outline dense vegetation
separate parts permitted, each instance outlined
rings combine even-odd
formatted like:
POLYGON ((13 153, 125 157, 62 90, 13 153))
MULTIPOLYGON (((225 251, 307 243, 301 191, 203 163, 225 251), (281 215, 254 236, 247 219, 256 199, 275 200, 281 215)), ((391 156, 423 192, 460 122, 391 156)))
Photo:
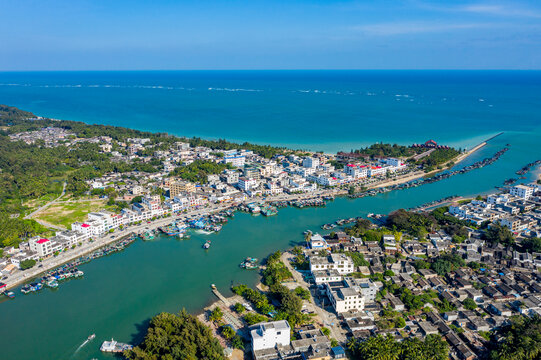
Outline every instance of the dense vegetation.
POLYGON ((263 284, 270 286, 278 284, 285 280, 293 277, 291 273, 286 266, 280 259, 281 253, 280 251, 276 251, 267 258, 266 263, 266 267, 263 271, 263 284))
POLYGON ((439 276, 444 276, 450 272, 466 265, 464 260, 458 255, 454 254, 442 254, 435 259, 431 264, 431 269, 435 271, 439 276))
POLYGON ((451 148, 447 149, 437 149, 430 153, 430 155, 418 160, 417 164, 424 165, 425 169, 429 171, 443 164, 446 164, 459 155, 460 155, 460 151, 451 148))
POLYGON ((396 144, 380 143, 376 143, 364 148, 357 149, 352 151, 352 153, 361 155, 372 158, 393 157, 409 157, 422 152, 426 151, 426 149, 410 147, 396 144))
POLYGON ((424 341, 417 338, 410 337, 401 342, 397 342, 390 334, 386 337, 379 335, 371 337, 364 341, 351 338, 348 344, 348 347, 352 353, 353 359, 364 360, 379 360, 383 359, 404 360, 444 360, 448 359, 449 348, 446 342, 442 340, 440 336, 436 335, 430 335, 426 337, 424 341))
POLYGON ((344 232, 349 235, 357 238, 361 238, 365 241, 371 242, 372 241, 378 242, 382 240, 382 235, 387 234, 392 234, 392 231, 381 228, 374 229, 374 226, 370 220, 364 219, 358 219, 354 224, 348 227, 344 228, 344 232))
POLYGON ((410 212, 403 209, 399 209, 388 215, 387 222, 387 226, 391 228, 406 232, 412 235, 416 236, 420 239, 426 237, 427 233, 436 230, 437 226, 437 221, 432 217, 423 213, 410 212))
POLYGON ((484 234, 484 238, 491 243, 496 244, 500 243, 504 245, 509 246, 513 245, 515 241, 513 233, 509 229, 508 227, 504 226, 495 223, 490 225, 490 227, 486 230, 484 234))
POLYGON ((387 217, 387 226, 392 229, 406 232, 421 239, 425 238, 428 233, 442 228, 446 233, 453 237, 453 241, 457 242, 461 242, 467 237, 468 233, 467 226, 471 227, 474 225, 464 220, 457 219, 453 216, 444 214, 448 211, 448 207, 440 207, 428 213, 418 213, 400 209, 393 212, 387 217))
POLYGON ((266 268, 263 272, 263 282, 270 287, 267 295, 261 292, 250 288, 245 285, 232 286, 232 290, 237 294, 243 296, 246 300, 250 301, 256 310, 266 316, 248 314, 244 317, 246 321, 251 324, 267 320, 267 316, 272 316, 273 320, 279 320, 286 319, 293 328, 297 325, 309 323, 311 318, 308 315, 301 313, 302 307, 302 299, 310 298, 310 293, 302 288, 298 288, 292 291, 280 284, 281 282, 292 277, 291 273, 280 259, 281 252, 277 251, 269 256, 267 260, 266 268), (276 309, 272 304, 273 300, 275 304, 279 304, 276 309))
POLYGON ((199 322, 195 316, 189 314, 184 310, 177 315, 166 313, 162 313, 154 317, 151 321, 146 335, 142 343, 132 350, 124 352, 124 356, 128 359, 146 360, 169 359, 167 360, 180 359, 192 360, 201 359, 225 359, 223 349, 208 327, 199 322))
POLYGON ((541 358, 541 317, 537 316, 530 318, 522 316, 516 316, 511 318, 510 324, 501 328, 493 333, 488 347, 489 351, 489 358, 493 360, 532 360, 541 358))
POLYGON ((195 161, 186 166, 178 167, 173 170, 170 174, 172 176, 177 176, 185 180, 197 183, 203 184, 208 182, 207 177, 209 175, 222 173, 226 169, 230 169, 232 168, 230 164, 225 164, 217 163, 213 161, 203 160, 195 160, 195 161))
POLYGON ((521 244, 524 251, 529 252, 541 252, 541 238, 529 238, 524 240, 523 240, 521 244))
POLYGON ((199 138, 193 137, 195 138, 184 139, 189 142, 191 146, 203 146, 208 147, 212 149, 218 150, 222 150, 243 149, 253 151, 254 153, 269 159, 275 156, 275 155, 292 153, 290 152, 294 152, 285 148, 274 147, 269 145, 261 145, 253 144, 246 142, 241 144, 229 142, 224 139, 214 140, 206 140, 199 138))
POLYGON ((30 259, 26 260, 25 260, 20 263, 20 267, 23 271, 24 270, 31 268, 36 265, 36 260, 30 259))
POLYGON ((0 247, 12 246, 16 246, 22 238, 27 238, 47 232, 47 229, 38 223, 32 220, 24 220, 19 217, 15 218, 10 218, 9 214, 4 211, 0 211, 0 247))
POLYGON ((0 104, 0 119, 6 119, 10 121, 13 120, 21 120, 26 119, 33 118, 37 117, 35 115, 29 112, 18 109, 18 108, 0 104))

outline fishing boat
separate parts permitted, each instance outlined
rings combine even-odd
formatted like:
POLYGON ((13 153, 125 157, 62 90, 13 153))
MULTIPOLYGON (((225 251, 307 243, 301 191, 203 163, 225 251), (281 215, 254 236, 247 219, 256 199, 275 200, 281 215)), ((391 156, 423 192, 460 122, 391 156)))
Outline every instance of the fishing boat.
POLYGON ((206 241, 204 245, 203 246, 204 249, 209 249, 211 245, 211 241, 206 241))
POLYGON ((32 283, 31 285, 30 283, 31 289, 31 290, 35 292, 41 290, 43 287, 44 286, 40 283, 32 283))
POLYGON ((261 211, 261 207, 258 205, 254 203, 251 203, 247 205, 249 211, 253 214, 259 214, 261 211))
POLYGON ((261 213, 265 216, 272 216, 277 214, 278 212, 276 207, 270 206, 265 206, 261 211, 261 213))
POLYGON ((260 266, 256 264, 258 259, 256 258, 248 257, 240 264, 238 265, 242 268, 247 269, 258 269, 259 267, 260 266))
POLYGON ((155 236, 153 231, 147 230, 144 234, 143 232, 142 239, 145 241, 153 240, 155 236))
POLYGON ((10 291, 6 292, 5 291, 5 295, 9 298, 11 299, 15 298, 15 296, 14 292, 10 291))
POLYGON ((92 335, 88 336, 87 340, 89 341, 93 340, 96 336, 95 334, 90 334, 92 335))
MULTIPOLYGON (((174 236, 179 235, 182 231, 183 230, 182 228, 178 226, 176 222, 174 222, 166 226, 160 227, 158 229, 165 234, 169 236, 174 236)), ((185 230, 185 225, 184 228, 185 230)))

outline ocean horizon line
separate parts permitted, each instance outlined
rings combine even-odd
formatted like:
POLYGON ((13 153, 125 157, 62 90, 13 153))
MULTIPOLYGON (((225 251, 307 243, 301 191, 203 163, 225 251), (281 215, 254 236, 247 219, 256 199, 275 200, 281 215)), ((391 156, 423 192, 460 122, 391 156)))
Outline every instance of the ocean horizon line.
POLYGON ((506 72, 541 72, 541 68, 537 69, 500 69, 496 68, 492 69, 432 69, 391 69, 339 69, 310 69, 296 68, 294 69, 70 69, 66 70, 50 69, 15 70, 0 70, 0 73, 38 73, 42 72, 51 73, 57 72, 59 73, 82 72, 298 72, 383 72, 487 72, 495 72, 499 73, 506 72))

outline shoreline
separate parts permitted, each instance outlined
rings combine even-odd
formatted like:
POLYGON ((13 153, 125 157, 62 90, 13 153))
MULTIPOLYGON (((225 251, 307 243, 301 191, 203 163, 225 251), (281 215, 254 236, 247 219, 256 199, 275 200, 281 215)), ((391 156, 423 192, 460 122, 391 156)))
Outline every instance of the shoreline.
POLYGON ((499 133, 480 143, 471 149, 464 153, 459 155, 455 158, 451 160, 454 164, 451 166, 446 166, 441 169, 437 169, 427 173, 422 171, 414 172, 408 176, 399 179, 384 181, 384 182, 368 188, 378 188, 390 186, 399 185, 414 180, 424 177, 428 177, 432 175, 449 169, 455 166, 482 148, 487 145, 487 142, 504 133, 502 132, 499 133))
MULTIPOLYGON (((190 212, 159 219, 152 222, 126 228, 120 232, 116 231, 103 237, 83 245, 73 253, 61 253, 61 258, 57 257, 53 257, 45 260, 29 270, 35 269, 29 272, 19 271, 15 274, 13 279, 6 279, 6 290, 12 289, 35 278, 39 275, 110 244, 119 241, 133 233, 137 233, 147 229, 151 230, 155 230, 159 227, 171 222, 173 218, 177 220, 185 220, 188 216, 199 215, 207 215, 233 208, 237 204, 228 204, 225 206, 212 206, 209 208, 200 209, 190 212)), ((407 176, 393 180, 387 180, 374 184, 368 185, 366 189, 375 189, 394 185, 398 185, 448 169, 462 161, 486 145, 488 141, 502 134, 502 132, 484 141, 468 151, 455 158, 454 163, 451 167, 446 167, 427 173, 420 171, 412 173, 407 176)), ((348 191, 343 189, 319 190, 313 193, 295 194, 284 194, 264 199, 259 200, 266 203, 276 201, 293 201, 314 198, 318 198, 324 196, 344 196, 348 194, 348 191)), ((254 202, 259 199, 253 199, 254 202)))

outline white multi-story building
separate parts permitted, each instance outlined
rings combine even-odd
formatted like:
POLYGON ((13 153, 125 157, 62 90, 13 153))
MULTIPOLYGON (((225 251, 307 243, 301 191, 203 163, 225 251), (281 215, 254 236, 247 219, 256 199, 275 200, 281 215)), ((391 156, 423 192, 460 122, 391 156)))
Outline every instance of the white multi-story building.
POLYGON ((510 188, 510 194, 526 200, 530 198, 533 194, 534 190, 534 188, 529 186, 523 185, 517 185, 510 188))
POLYGON ((153 215, 159 215, 162 209, 161 208, 161 199, 159 195, 154 195, 150 196, 146 196, 142 198, 142 203, 148 207, 153 215))
POLYGON ((64 242, 66 246, 69 246, 76 245, 85 241, 88 240, 88 234, 84 234, 78 231, 72 231, 67 230, 65 231, 56 232, 56 236, 64 242))
POLYGON ((35 237, 30 239, 28 243, 29 243, 30 250, 36 252, 39 257, 46 257, 51 255, 58 251, 62 251, 62 246, 56 242, 46 238, 35 237))
POLYGON ((254 353, 254 358, 257 358, 255 352, 262 350, 275 348, 277 345, 282 346, 286 346, 290 344, 290 334, 291 330, 287 320, 281 320, 279 321, 267 322, 258 324, 251 328, 250 335, 251 335, 252 349, 254 353))
POLYGON ((359 311, 364 310, 365 300, 359 290, 354 287, 348 287, 347 282, 340 282, 338 283, 325 283, 325 292, 331 303, 334 309, 337 313, 341 313, 349 311, 359 311))
POLYGON ((284 191, 283 190, 276 182, 272 181, 268 181, 265 185, 265 193, 269 195, 273 195, 280 194, 284 191))
POLYGON ((370 177, 386 175, 387 169, 386 167, 378 166, 370 166, 368 170, 368 174, 370 177))
POLYGON ((93 236, 97 236, 105 232, 105 227, 103 222, 97 221, 88 221, 83 223, 79 222, 73 223, 71 227, 73 231, 80 232, 88 239, 92 238, 93 236))
POLYGON ((224 182, 225 182, 228 184, 237 184, 239 179, 239 172, 237 171, 230 170, 226 170, 221 176, 224 182))
POLYGON ((348 256, 344 254, 332 254, 326 257, 314 256, 310 256, 310 270, 311 272, 323 270, 329 270, 333 269, 337 271, 341 275, 349 274, 354 272, 354 265, 352 259, 348 256))
POLYGON ((238 181, 238 185, 239 189, 244 190, 242 191, 247 191, 256 187, 258 183, 257 180, 251 178, 241 177, 240 177, 238 181))
POLYGON ((127 224, 142 221, 146 219, 140 212, 136 211, 127 208, 122 210, 122 214, 127 224))
POLYGON ((370 279, 364 278, 360 279, 352 279, 348 280, 348 283, 351 283, 353 288, 354 286, 360 293, 364 299, 364 303, 370 303, 375 302, 376 295, 380 288, 373 282, 370 279))
POLYGON ((496 205, 504 205, 508 203, 510 199, 509 198, 509 194, 494 194, 487 196, 487 203, 493 206, 496 205))
POLYGON ((381 163, 386 165, 386 170, 392 172, 399 171, 404 169, 408 166, 399 159, 393 158, 386 158, 388 159, 381 160, 381 163))
POLYGON ((323 237, 320 234, 316 233, 317 234, 313 234, 310 238, 310 247, 313 249, 319 249, 326 248, 328 247, 327 243, 323 237))
POLYGON ((88 222, 95 222, 100 225, 104 232, 108 231, 112 229, 115 229, 125 224, 125 218, 121 215, 103 211, 100 212, 93 212, 88 214, 88 222))
POLYGON ((182 204, 179 203, 174 201, 166 201, 164 204, 164 205, 168 211, 173 212, 177 212, 183 210, 182 204))
POLYGON ((310 168, 316 168, 319 166, 320 162, 318 158, 311 157, 307 157, 303 159, 303 167, 310 168))
POLYGON ((312 175, 307 176, 307 180, 314 182, 322 186, 335 186, 339 183, 337 179, 326 174, 314 174, 312 175))
POLYGON ((355 179, 366 178, 368 175, 368 170, 367 166, 361 166, 353 164, 347 164, 344 170, 346 174, 351 176, 355 179))
POLYGON ((341 281, 343 277, 336 270, 332 269, 328 270, 314 271, 312 275, 317 286, 325 283, 341 281))
POLYGON ((180 194, 176 196, 175 195, 174 202, 179 203, 182 209, 186 209, 186 208, 199 206, 204 204, 206 201, 205 199, 197 196, 193 194, 185 193, 184 194, 180 194))
POLYGON ((245 156, 240 154, 235 150, 232 152, 231 150, 228 154, 226 151, 224 158, 224 163, 228 163, 236 167, 242 167, 244 166, 246 161, 246 157, 245 156))

